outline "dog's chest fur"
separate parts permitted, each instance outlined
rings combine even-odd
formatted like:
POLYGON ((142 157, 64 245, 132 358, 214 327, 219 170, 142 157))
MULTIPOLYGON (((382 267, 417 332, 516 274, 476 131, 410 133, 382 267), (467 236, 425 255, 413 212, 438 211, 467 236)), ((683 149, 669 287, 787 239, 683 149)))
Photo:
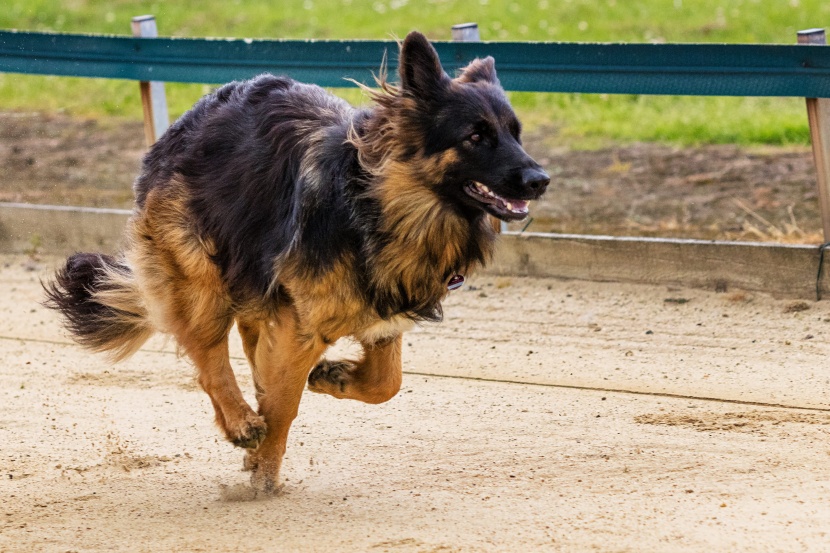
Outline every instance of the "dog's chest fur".
POLYGON ((403 333, 412 329, 415 323, 411 318, 401 315, 397 315, 388 320, 380 320, 369 326, 354 333, 354 337, 362 343, 371 344, 381 343, 394 338, 403 333))

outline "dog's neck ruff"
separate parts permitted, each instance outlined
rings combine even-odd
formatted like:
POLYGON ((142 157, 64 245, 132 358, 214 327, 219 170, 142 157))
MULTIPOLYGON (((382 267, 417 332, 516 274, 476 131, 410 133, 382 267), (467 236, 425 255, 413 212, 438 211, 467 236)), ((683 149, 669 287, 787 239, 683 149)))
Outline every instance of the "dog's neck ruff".
POLYGON ((463 285, 465 280, 464 276, 459 274, 454 274, 450 279, 447 286, 448 291, 452 291, 461 288, 463 285))

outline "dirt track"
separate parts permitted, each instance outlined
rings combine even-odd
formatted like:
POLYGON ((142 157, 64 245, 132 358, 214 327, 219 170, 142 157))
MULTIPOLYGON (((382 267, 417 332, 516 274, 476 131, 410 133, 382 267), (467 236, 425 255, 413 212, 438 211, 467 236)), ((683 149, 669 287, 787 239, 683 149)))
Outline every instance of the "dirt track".
MULTIPOLYGON (((445 324, 423 327, 405 337, 405 389, 387 405, 369 406, 307 393, 292 432, 284 472, 288 485, 283 497, 248 502, 240 452, 218 438, 207 397, 193 384, 192 369, 159 338, 125 364, 114 367, 70 344, 52 315, 38 305, 40 276, 53 260, 0 257, 0 283, 7 292, 0 301, 0 498, 0 551, 533 551, 823 551, 830 542, 830 304, 781 302, 759 295, 549 280, 477 278, 449 299, 445 324)), ((232 351, 243 388, 252 388, 237 343, 232 351)))

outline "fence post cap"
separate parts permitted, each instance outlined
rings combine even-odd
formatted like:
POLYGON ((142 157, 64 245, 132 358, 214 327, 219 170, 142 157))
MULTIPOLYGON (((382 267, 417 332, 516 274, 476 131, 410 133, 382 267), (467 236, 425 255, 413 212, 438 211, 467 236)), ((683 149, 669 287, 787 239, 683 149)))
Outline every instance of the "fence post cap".
POLYGON ((460 42, 476 42, 480 41, 480 38, 478 24, 473 22, 469 22, 467 23, 458 24, 452 26, 451 31, 453 41, 460 42))
POLYGON ((825 28, 814 28, 812 29, 801 30, 797 32, 797 40, 798 44, 807 44, 822 45, 826 44, 825 28))

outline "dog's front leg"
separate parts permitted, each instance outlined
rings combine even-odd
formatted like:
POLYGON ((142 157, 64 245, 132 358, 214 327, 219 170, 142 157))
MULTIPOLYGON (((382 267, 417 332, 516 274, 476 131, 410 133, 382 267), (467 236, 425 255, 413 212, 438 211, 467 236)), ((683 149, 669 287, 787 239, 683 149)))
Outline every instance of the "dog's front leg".
POLYGON ((280 490, 279 473, 285 450, 290 427, 297 414, 305 383, 310 369, 322 354, 326 346, 321 340, 298 333, 295 313, 286 310, 275 321, 259 323, 259 330, 255 345, 253 365, 259 403, 259 413, 264 417, 268 430, 265 438, 256 450, 249 452, 245 465, 252 470, 251 483, 257 489, 266 493, 275 493, 280 490))
POLYGON ((322 360, 314 368, 308 376, 309 389, 315 392, 328 394, 338 398, 347 398, 375 404, 387 401, 396 395, 400 389, 402 378, 402 365, 401 356, 402 334, 395 338, 374 344, 363 343, 364 355, 361 361, 335 360, 322 360))

